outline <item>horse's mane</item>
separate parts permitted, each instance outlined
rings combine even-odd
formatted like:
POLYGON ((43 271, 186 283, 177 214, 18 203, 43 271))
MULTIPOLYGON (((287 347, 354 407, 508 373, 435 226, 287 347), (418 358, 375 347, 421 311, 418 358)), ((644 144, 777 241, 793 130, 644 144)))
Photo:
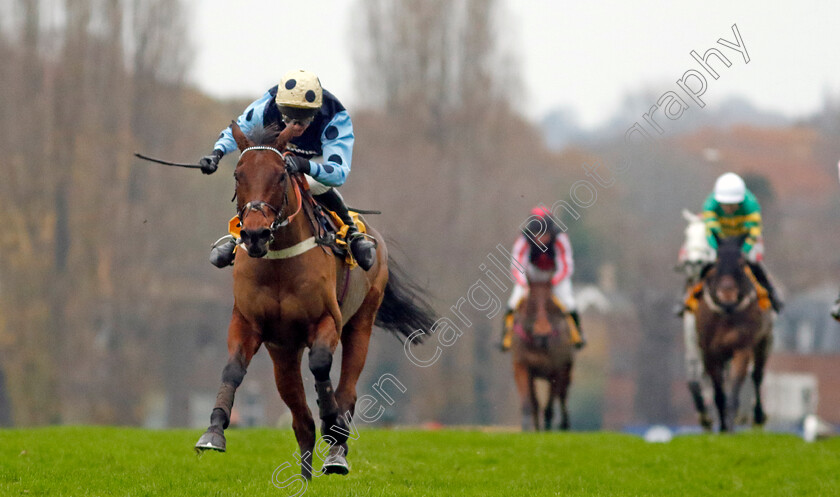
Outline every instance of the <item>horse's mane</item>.
POLYGON ((248 139, 258 146, 270 146, 274 144, 281 132, 280 127, 276 124, 272 124, 267 126, 256 127, 249 131, 247 135, 248 139))

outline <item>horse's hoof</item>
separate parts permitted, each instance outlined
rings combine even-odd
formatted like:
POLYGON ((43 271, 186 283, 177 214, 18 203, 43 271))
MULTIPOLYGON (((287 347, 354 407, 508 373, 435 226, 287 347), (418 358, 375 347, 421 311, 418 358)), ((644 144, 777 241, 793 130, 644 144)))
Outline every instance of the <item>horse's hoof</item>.
POLYGON ((344 447, 338 446, 333 446, 323 464, 322 471, 325 474, 332 474, 345 475, 349 473, 350 469, 349 463, 346 460, 344 447))
POLYGON ((707 415, 701 415, 700 420, 700 424, 704 431, 708 432, 712 430, 712 425, 713 425, 711 417, 707 415))
POLYGON ((221 452, 226 452, 226 441, 224 435, 209 428, 199 439, 195 446, 196 453, 200 454, 207 450, 213 450, 221 452))

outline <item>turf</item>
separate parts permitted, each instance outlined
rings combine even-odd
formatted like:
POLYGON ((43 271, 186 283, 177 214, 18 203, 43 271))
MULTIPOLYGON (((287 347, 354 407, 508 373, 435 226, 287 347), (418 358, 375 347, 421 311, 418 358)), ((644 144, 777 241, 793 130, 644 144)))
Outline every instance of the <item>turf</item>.
MULTIPOLYGON (((807 444, 794 436, 748 432, 728 436, 712 435, 681 436, 666 444, 648 444, 635 436, 613 433, 529 434, 456 431, 362 430, 351 444, 351 474, 344 477, 331 475, 314 478, 305 490, 294 483, 282 489, 272 485, 272 473, 285 462, 297 467, 293 456, 296 446, 291 431, 262 429, 228 430, 228 452, 196 456, 191 449, 201 430, 154 431, 126 428, 88 427, 56 427, 39 429, 0 430, 0 496, 36 495, 65 496, 288 496, 293 494, 312 496, 533 496, 701 496, 740 495, 771 496, 840 496, 840 438, 807 444)), ((278 472, 275 478, 280 483, 296 474, 291 468, 278 472)))

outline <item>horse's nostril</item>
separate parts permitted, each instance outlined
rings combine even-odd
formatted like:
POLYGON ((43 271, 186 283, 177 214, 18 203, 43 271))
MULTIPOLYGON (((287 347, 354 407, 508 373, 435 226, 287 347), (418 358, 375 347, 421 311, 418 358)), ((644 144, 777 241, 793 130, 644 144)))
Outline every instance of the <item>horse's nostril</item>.
POLYGON ((264 239, 266 240, 270 238, 271 234, 271 232, 269 228, 263 228, 259 231, 259 235, 258 235, 260 239, 264 239))

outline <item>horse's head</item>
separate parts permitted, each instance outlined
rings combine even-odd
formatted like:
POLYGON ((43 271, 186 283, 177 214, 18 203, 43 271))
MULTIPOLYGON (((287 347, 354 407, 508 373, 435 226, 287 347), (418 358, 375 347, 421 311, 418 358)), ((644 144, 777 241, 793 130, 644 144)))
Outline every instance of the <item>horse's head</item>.
POLYGON ((268 252, 268 246, 273 240, 275 231, 284 224, 290 214, 290 197, 294 196, 293 183, 285 167, 285 161, 282 155, 289 138, 282 132, 275 136, 257 140, 260 144, 256 143, 244 134, 235 121, 231 126, 233 136, 241 152, 241 156, 234 172, 235 186, 235 197, 237 201, 237 211, 241 226, 241 240, 250 257, 263 257, 268 252))
POLYGON ((519 323, 525 332, 532 337, 547 337, 553 335, 558 329, 562 322, 562 315, 560 310, 554 302, 552 295, 551 281, 534 282, 529 280, 529 291, 519 310, 519 323))
POLYGON ((717 261, 713 269, 707 276, 707 283, 714 299, 726 312, 732 312, 743 300, 751 290, 751 284, 745 272, 744 267, 746 263, 742 250, 742 246, 747 236, 745 235, 721 239, 715 234, 718 244, 717 261))
POLYGON ((685 232, 685 236, 684 253, 681 258, 682 262, 678 269, 685 273, 686 277, 690 280, 696 282, 700 277, 702 270, 708 265, 714 262, 715 258, 714 250, 710 246, 707 241, 705 224, 701 217, 684 209, 682 215, 688 222, 685 232))

